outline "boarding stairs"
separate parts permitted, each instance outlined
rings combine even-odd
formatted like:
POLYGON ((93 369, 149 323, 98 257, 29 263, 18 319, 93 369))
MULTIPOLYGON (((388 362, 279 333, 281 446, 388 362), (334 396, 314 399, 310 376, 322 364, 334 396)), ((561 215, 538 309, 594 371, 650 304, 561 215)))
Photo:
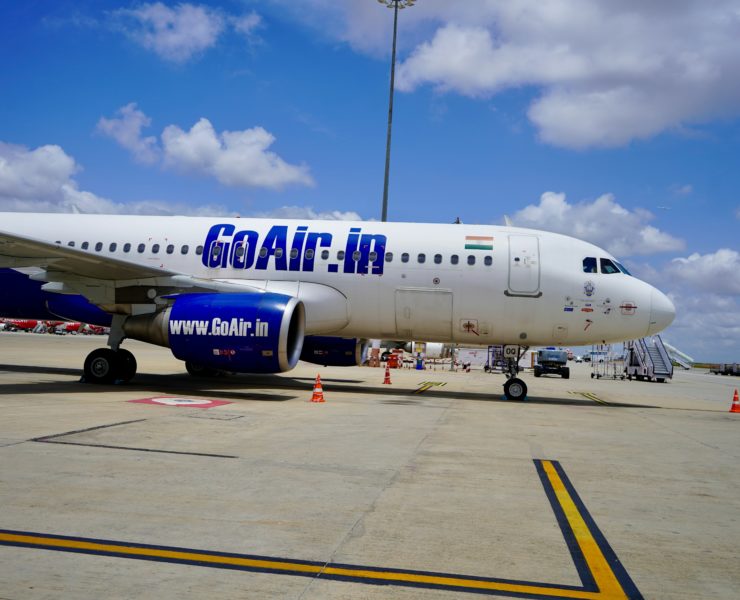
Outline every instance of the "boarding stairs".
POLYGON ((626 344, 627 358, 625 369, 628 379, 663 382, 673 377, 673 365, 663 342, 659 335, 653 336, 631 341, 626 344))
POLYGON ((690 356, 679 350, 667 342, 664 341, 663 343, 671 360, 683 368, 687 370, 691 369, 696 361, 690 356))

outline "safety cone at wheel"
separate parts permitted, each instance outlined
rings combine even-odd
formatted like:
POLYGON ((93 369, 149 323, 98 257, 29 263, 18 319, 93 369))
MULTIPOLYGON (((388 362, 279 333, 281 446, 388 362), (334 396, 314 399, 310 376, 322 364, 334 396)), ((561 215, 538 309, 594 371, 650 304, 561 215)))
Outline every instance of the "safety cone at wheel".
POLYGON ((731 413, 740 413, 740 400, 738 395, 738 391, 739 390, 735 389, 732 403, 731 407, 729 411, 731 413))
POLYGON ((385 375, 384 379, 383 384, 391 384, 390 374, 390 370, 388 366, 386 366, 385 375))
POLYGON ((325 402, 322 385, 320 378, 320 375, 317 375, 313 391, 313 395, 310 401, 316 403, 321 403, 325 402))

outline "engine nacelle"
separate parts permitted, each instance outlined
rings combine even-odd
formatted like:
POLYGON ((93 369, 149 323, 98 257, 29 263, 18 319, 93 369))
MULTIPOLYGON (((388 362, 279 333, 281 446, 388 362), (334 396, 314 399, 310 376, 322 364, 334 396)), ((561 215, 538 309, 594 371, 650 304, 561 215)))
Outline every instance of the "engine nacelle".
POLYGON ((178 295, 172 306, 156 314, 131 316, 126 320, 123 327, 127 337, 169 347, 176 358, 202 366, 234 372, 257 373, 275 373, 292 369, 300 358, 305 328, 305 311, 302 303, 294 297, 274 293, 229 294, 198 293, 178 295))
POLYGON ((367 346, 367 341, 354 338, 346 338, 323 336, 305 336, 302 353, 300 359, 304 361, 325 366, 361 366, 364 353, 367 346))

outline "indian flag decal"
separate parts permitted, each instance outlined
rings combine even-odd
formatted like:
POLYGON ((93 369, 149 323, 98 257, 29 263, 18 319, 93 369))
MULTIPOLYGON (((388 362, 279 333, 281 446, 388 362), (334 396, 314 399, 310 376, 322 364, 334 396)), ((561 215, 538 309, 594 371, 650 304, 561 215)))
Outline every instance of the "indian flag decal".
POLYGON ((491 236, 465 236, 465 250, 487 250, 492 251, 494 238, 491 236))

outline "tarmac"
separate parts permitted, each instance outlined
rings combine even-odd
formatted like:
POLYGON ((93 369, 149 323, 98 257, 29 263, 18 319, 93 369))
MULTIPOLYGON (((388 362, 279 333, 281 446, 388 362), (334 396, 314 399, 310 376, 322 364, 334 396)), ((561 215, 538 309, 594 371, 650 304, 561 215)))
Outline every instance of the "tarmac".
POLYGON ((737 598, 740 585, 740 415, 727 412, 740 379, 679 370, 668 384, 591 378, 589 364, 571 364, 571 378, 523 376, 530 390, 524 403, 503 400, 501 374, 450 372, 446 370, 392 370, 392 385, 383 385, 384 369, 323 367, 302 363, 288 374, 193 379, 167 349, 125 341, 139 362, 139 374, 127 385, 97 386, 79 382, 86 353, 105 344, 103 337, 61 336, 1 332, 0 337, 0 599, 94 598, 405 599, 500 597, 541 598, 737 598), (325 403, 310 403, 315 377, 321 373, 325 403))

